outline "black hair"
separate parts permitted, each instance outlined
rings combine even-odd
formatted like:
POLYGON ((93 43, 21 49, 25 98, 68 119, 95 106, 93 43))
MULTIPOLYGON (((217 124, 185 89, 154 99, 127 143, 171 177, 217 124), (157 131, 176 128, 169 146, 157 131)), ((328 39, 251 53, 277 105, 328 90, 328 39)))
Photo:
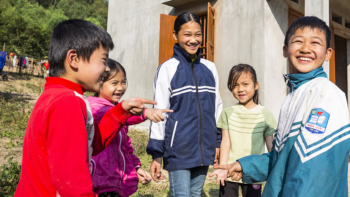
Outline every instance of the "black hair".
POLYGON ((174 29, 176 36, 181 29, 181 26, 186 23, 190 21, 194 21, 198 23, 201 26, 200 20, 197 15, 193 14, 195 13, 188 12, 184 12, 182 13, 178 16, 177 17, 174 23, 174 29))
MULTIPOLYGON (((110 58, 107 61, 107 66, 108 66, 110 70, 107 74, 107 76, 103 79, 103 83, 111 79, 116 76, 119 72, 120 71, 122 71, 124 74, 126 80, 126 72, 123 66, 118 62, 110 58)), ((99 95, 99 93, 95 93, 95 95, 93 96, 98 97, 99 95)))
MULTIPOLYGON (((230 71, 227 84, 228 89, 232 92, 238 80, 242 73, 250 73, 250 75, 255 86, 257 82, 257 76, 255 71, 253 67, 247 64, 240 64, 233 66, 230 71)), ((255 92, 253 98, 253 102, 257 104, 259 104, 259 95, 258 90, 255 90, 255 92)))
POLYGON ((118 62, 114 60, 109 58, 107 61, 107 66, 108 66, 110 70, 107 74, 108 75, 104 78, 103 82, 105 82, 109 80, 115 76, 120 72, 118 71, 122 71, 124 73, 125 79, 126 77, 126 73, 124 67, 118 62))
POLYGON ((288 46, 288 43, 291 36, 295 34, 295 32, 299 29, 303 29, 306 27, 308 27, 313 30, 313 29, 317 29, 324 33, 326 38, 327 45, 327 49, 330 48, 331 36, 331 30, 327 24, 322 20, 317 17, 313 16, 307 16, 305 17, 301 17, 294 21, 291 26, 287 30, 284 42, 285 47, 286 46, 288 46))
POLYGON ((101 46, 104 48, 111 50, 115 47, 110 36, 106 31, 94 24, 88 21, 77 19, 70 19, 59 23, 56 27, 54 27, 50 42, 48 59, 50 67, 49 68, 49 76, 55 77, 59 77, 65 73, 64 63, 68 50, 75 49, 78 57, 80 57, 89 62, 91 56, 93 52, 101 46))

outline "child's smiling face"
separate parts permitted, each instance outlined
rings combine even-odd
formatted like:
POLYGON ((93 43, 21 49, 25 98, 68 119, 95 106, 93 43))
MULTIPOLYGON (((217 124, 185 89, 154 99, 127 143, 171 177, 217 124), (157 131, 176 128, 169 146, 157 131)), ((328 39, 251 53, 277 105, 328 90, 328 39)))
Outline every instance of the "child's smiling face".
POLYGON ((288 63, 291 68, 291 73, 306 73, 311 71, 321 66, 324 61, 328 61, 331 57, 332 53, 332 49, 330 48, 327 49, 327 45, 326 36, 324 32, 316 28, 312 29, 308 27, 302 29, 300 28, 296 30, 295 34, 291 36, 288 42, 288 46, 283 46, 283 53, 284 57, 288 58, 288 63))
POLYGON ((124 72, 120 70, 116 75, 104 82, 101 88, 99 93, 99 97, 103 98, 113 103, 119 102, 121 98, 124 94, 126 90, 126 78, 124 72))
POLYGON ((104 48, 101 46, 95 50, 92 54, 89 60, 85 60, 82 58, 76 59, 76 64, 80 71, 75 75, 77 75, 74 81, 70 79, 70 80, 80 84, 84 86, 87 91, 98 92, 103 82, 103 78, 105 78, 107 74, 106 73, 110 70, 107 65, 107 62, 109 50, 104 48))
POLYGON ((232 91, 234 97, 238 100, 240 104, 244 105, 245 107, 249 109, 253 108, 253 107, 257 105, 254 103, 253 98, 255 94, 255 91, 258 90, 259 86, 259 83, 257 82, 255 83, 253 82, 251 74, 248 72, 243 72, 238 79, 235 85, 234 83, 233 86, 234 87, 232 91))
POLYGON ((181 29, 176 35, 174 31, 174 39, 178 41, 179 46, 187 52, 190 56, 193 59, 198 50, 201 45, 202 41, 202 34, 201 27, 197 22, 193 21, 189 21, 181 26, 181 29))

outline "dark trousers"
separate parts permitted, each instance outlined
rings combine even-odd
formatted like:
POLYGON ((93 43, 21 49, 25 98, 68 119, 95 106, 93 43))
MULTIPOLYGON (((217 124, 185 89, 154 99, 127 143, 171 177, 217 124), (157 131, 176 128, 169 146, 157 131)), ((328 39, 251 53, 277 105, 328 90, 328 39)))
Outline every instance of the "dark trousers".
POLYGON ((105 193, 99 194, 98 197, 120 197, 120 195, 118 193, 114 192, 107 192, 105 193))
POLYGON ((225 186, 222 186, 220 183, 220 193, 219 197, 239 197, 239 187, 240 185, 242 189, 242 193, 243 197, 261 197, 261 184, 244 184, 233 182, 231 182, 227 181, 226 183, 225 181, 225 186))

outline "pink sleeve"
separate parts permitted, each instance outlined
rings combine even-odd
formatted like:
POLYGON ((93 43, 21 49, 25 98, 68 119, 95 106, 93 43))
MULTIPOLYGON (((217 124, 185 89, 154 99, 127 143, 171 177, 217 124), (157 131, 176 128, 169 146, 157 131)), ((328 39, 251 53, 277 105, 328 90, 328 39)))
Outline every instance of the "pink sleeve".
POLYGON ((141 164, 139 158, 135 155, 132 153, 134 152, 131 142, 132 141, 130 137, 127 134, 127 140, 126 151, 129 153, 134 166, 135 167, 141 167, 141 164))
POLYGON ((138 116, 132 116, 126 120, 125 124, 128 125, 133 125, 138 124, 145 121, 146 120, 148 119, 145 116, 145 109, 142 113, 142 115, 138 116))

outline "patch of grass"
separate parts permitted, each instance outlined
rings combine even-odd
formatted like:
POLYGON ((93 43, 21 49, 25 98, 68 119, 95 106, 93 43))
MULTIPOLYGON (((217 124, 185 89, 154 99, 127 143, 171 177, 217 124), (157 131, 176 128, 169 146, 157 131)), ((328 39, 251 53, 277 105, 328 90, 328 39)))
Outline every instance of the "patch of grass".
POLYGON ((8 97, 1 95, 0 96, 0 118, 1 116, 0 123, 0 137, 5 137, 13 139, 16 138, 23 138, 28 120, 29 118, 31 108, 28 103, 28 102, 23 100, 18 97, 8 97))
POLYGON ((14 196, 14 194, 20 178, 21 167, 17 162, 13 162, 12 159, 14 158, 10 157, 8 160, 7 164, 1 165, 0 168, 0 196, 14 196))
POLYGON ((30 89, 31 89, 31 91, 39 95, 43 92, 43 86, 41 84, 37 85, 36 85, 32 83, 26 83, 26 84, 25 86, 30 89))
MULTIPOLYGON (((128 134, 132 140, 132 144, 134 149, 134 154, 138 156, 141 162, 143 168, 149 172, 150 167, 152 160, 151 156, 146 154, 146 148, 149 138, 148 133, 146 132, 134 129, 130 129, 128 134)), ((162 170, 162 174, 166 177, 158 183, 154 181, 146 185, 139 183, 138 187, 138 191, 131 197, 170 197, 170 192, 168 174, 166 170, 162 170)), ((201 197, 219 196, 219 186, 215 184, 215 179, 212 178, 210 179, 207 177, 206 181, 203 187, 203 191, 202 192, 201 197)), ((214 170, 211 165, 208 171, 208 176, 214 170)))

